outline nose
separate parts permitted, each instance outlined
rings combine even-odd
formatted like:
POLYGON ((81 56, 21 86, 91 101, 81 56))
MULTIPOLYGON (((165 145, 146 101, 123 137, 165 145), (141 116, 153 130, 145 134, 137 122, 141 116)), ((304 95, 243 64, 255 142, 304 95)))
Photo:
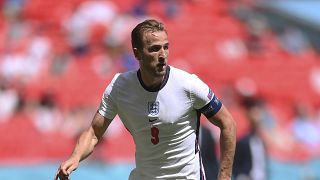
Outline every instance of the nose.
POLYGON ((163 59, 167 58, 167 53, 164 48, 161 48, 159 52, 159 58, 163 58, 163 59))

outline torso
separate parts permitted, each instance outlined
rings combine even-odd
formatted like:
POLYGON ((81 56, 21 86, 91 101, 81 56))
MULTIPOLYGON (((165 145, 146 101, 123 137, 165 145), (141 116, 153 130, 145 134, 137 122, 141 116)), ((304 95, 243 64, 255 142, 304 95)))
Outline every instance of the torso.
POLYGON ((199 126, 199 119, 200 115, 194 107, 190 95, 190 85, 189 78, 191 75, 183 71, 170 67, 170 75, 161 89, 152 92, 145 87, 138 77, 136 72, 129 72, 121 74, 114 83, 113 90, 111 94, 119 112, 117 112, 123 123, 132 135, 136 146, 136 167, 131 174, 130 179, 137 179, 141 180, 146 179, 200 179, 200 160, 198 150, 197 137, 197 133, 199 126))

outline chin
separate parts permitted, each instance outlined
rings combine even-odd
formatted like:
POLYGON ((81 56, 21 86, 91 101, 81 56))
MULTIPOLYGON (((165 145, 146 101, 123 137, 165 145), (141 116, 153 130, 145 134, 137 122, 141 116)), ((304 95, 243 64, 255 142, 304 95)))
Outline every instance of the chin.
POLYGON ((165 72, 156 72, 155 75, 157 77, 161 77, 165 76, 165 72))
POLYGON ((156 71, 154 75, 157 77, 161 77, 165 76, 166 72, 165 70, 161 71, 156 71))
POLYGON ((165 67, 157 72, 159 73, 157 74, 165 75, 166 73, 166 67, 165 67))
POLYGON ((162 77, 166 74, 166 70, 167 66, 162 66, 164 67, 156 67, 154 70, 153 74, 157 77, 162 77))

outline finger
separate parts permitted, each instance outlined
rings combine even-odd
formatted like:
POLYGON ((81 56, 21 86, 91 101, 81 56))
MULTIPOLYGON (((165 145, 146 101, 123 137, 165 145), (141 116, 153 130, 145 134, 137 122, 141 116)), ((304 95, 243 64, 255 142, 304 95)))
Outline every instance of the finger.
POLYGON ((75 169, 76 171, 77 166, 78 165, 74 164, 68 168, 67 171, 67 172, 69 176, 75 169))
POLYGON ((70 168, 68 167, 72 165, 70 164, 63 164, 60 168, 60 172, 61 170, 64 175, 68 175, 69 173, 66 171, 70 168))
POLYGON ((62 171, 60 171, 59 175, 58 173, 58 178, 61 180, 68 180, 69 178, 69 176, 62 173, 62 171))
POLYGON ((60 167, 59 167, 55 175, 55 179, 53 180, 58 180, 60 171, 61 171, 60 167))

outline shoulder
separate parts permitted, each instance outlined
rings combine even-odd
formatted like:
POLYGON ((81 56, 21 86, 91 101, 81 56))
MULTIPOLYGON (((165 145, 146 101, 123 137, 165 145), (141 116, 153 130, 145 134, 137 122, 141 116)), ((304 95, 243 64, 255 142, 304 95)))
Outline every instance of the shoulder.
POLYGON ((175 67, 170 65, 170 72, 174 74, 182 75, 187 76, 192 75, 190 73, 186 71, 175 67))
POLYGON ((205 83, 201 80, 199 78, 196 74, 192 74, 186 71, 170 66, 170 74, 169 81, 173 82, 175 85, 176 86, 182 87, 187 91, 191 93, 194 92, 198 92, 199 90, 200 89, 205 88, 207 87, 205 83), (171 77, 171 81, 170 79, 171 77))
POLYGON ((117 85, 121 85, 126 84, 131 81, 135 78, 136 78, 137 74, 136 76, 136 71, 127 71, 129 72, 119 73, 115 74, 112 81, 112 84, 117 85))
POLYGON ((136 75, 137 74, 133 71, 129 71, 129 72, 120 73, 116 73, 111 81, 107 87, 105 91, 105 93, 109 94, 113 94, 110 92, 116 92, 121 89, 126 89, 129 84, 133 84, 129 82, 133 82, 134 75, 136 75))
POLYGON ((175 85, 173 86, 177 88, 179 87, 182 88, 186 91, 190 92, 192 86, 194 81, 193 79, 193 75, 188 72, 181 69, 176 68, 172 66, 170 66, 170 71, 169 82, 172 82, 170 83, 175 85))
POLYGON ((178 68, 176 68, 172 66, 170 66, 170 76, 171 74, 174 78, 178 78, 179 80, 184 79, 190 81, 188 80, 195 78, 193 77, 197 77, 197 76, 186 71, 178 68))
POLYGON ((177 83, 184 82, 182 83, 187 84, 191 86, 196 86, 204 84, 204 82, 195 74, 193 74, 183 70, 170 66, 170 71, 172 71, 172 73, 171 73, 177 83))

